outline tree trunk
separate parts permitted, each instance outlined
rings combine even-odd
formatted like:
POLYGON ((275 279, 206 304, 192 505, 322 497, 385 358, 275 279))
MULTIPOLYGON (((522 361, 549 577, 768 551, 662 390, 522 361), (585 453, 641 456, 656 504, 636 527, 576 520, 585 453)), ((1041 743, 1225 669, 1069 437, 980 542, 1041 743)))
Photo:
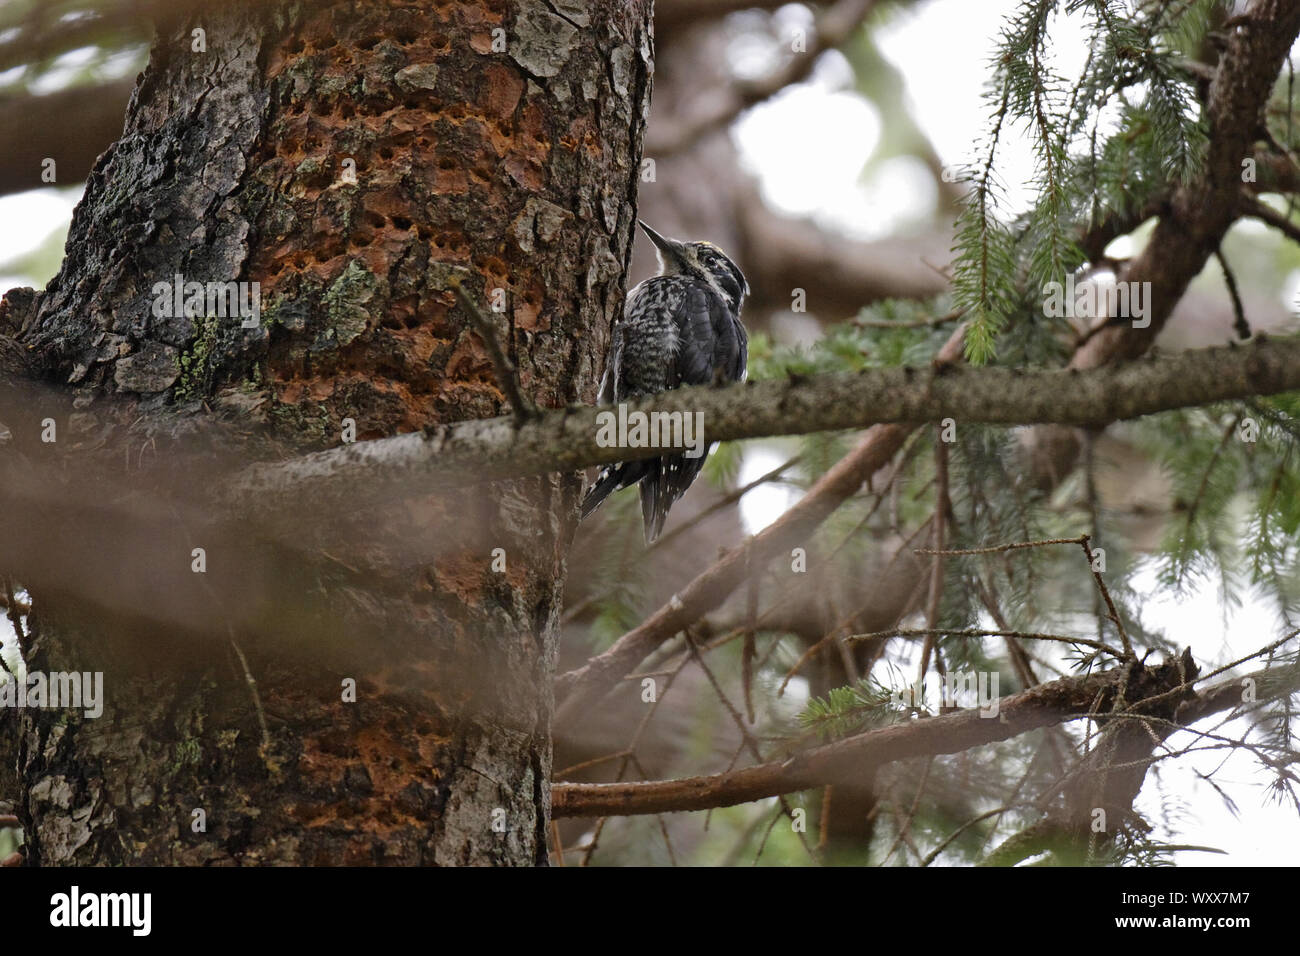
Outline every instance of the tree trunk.
MULTIPOLYGON (((15 772, 29 864, 362 863, 533 864, 547 861, 552 681, 565 558, 575 522, 576 475, 521 480, 300 523, 225 530, 196 507, 156 507, 155 488, 202 484, 188 442, 197 431, 239 464, 271 448, 299 450, 394 434, 509 410, 486 347, 450 286, 459 279, 493 323, 525 394, 542 407, 590 400, 625 287, 651 65, 649 0, 526 0, 449 4, 369 0, 343 3, 227 3, 161 30, 131 102, 124 136, 98 163, 74 219, 62 272, 33 303, 8 307, 28 355, 76 404, 57 418, 58 442, 22 446, 29 456, 65 456, 72 487, 94 468, 96 499, 63 520, 63 537, 32 519, 30 531, 81 545, 42 561, 33 544, 14 571, 34 597, 25 640, 28 671, 104 672, 104 716, 29 708, 6 717, 0 757, 15 772), (208 303, 195 315, 167 315, 174 281, 261 283, 257 327, 208 303), (143 517, 109 535, 102 514, 130 500, 143 517), (95 587, 67 587, 68 565, 95 587)), ((20 446, 39 424, 9 421, 20 446)))

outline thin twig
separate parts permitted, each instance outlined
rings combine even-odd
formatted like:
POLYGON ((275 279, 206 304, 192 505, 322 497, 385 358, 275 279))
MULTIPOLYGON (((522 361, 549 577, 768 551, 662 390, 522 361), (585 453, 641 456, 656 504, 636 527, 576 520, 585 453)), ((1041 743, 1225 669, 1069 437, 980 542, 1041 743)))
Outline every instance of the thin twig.
MULTIPOLYGON (((684 633, 688 648, 726 711, 739 731, 744 745, 758 763, 762 763, 764 759, 756 741, 746 725, 742 716, 729 699, 715 676, 700 653, 698 646, 687 628, 684 633)), ((778 801, 782 811, 790 820, 794 821, 793 810, 786 795, 778 795, 778 801)), ((808 843, 805 834, 801 831, 797 831, 799 838, 810 858, 815 862, 820 863, 814 848, 808 843)))
MULTIPOLYGON (((851 324, 859 328, 900 329, 930 327, 942 325, 958 320, 963 317, 967 310, 963 308, 958 308, 950 311, 944 315, 910 320, 890 320, 863 318, 853 319, 851 324)), ((946 279, 951 277, 944 275, 946 279)))
POLYGON ((624 750, 580 762, 553 772, 553 778, 557 780, 563 780, 582 770, 628 756, 631 751, 624 750))
MULTIPOLYGON (((635 752, 643 735, 675 679, 690 658, 684 656, 674 671, 666 676, 663 689, 658 693, 638 725, 627 747, 620 753, 621 760, 616 776, 616 781, 621 781, 635 758, 635 752)), ((604 828, 610 818, 602 815, 597 822, 591 839, 587 845, 583 847, 583 856, 579 866, 584 867, 589 866, 591 858, 597 847, 604 828)))
POLYGON ((799 454, 792 457, 783 463, 745 485, 732 491, 685 522, 679 523, 674 529, 658 538, 649 546, 648 551, 657 550, 688 530, 696 526, 709 516, 737 502, 749 492, 762 485, 776 480, 785 472, 801 462, 803 456, 799 454))
POLYGON ((935 546, 930 552, 933 556, 931 568, 926 614, 927 629, 932 631, 926 636, 921 652, 918 670, 918 682, 923 682, 928 668, 936 636, 935 629, 938 624, 943 589, 945 532, 947 514, 951 507, 948 485, 948 447, 939 433, 938 440, 934 443, 936 492, 934 514, 931 526, 932 539, 935 546))
POLYGON ((502 348, 492 322, 464 289, 458 277, 452 276, 448 282, 470 318, 475 330, 483 341, 492 361, 498 383, 509 401, 516 425, 520 427, 538 416, 537 408, 522 392, 519 385, 517 370, 502 348))
POLYGON ((1003 814, 1014 808, 1010 806, 1002 806, 981 814, 969 820, 956 829, 921 860, 920 867, 927 867, 950 845, 963 833, 971 827, 991 817, 1003 814))
MULTIPOLYGON (((1211 476, 1224 450, 1236 432, 1242 416, 1238 413, 1226 427, 1203 473, 1195 495, 1187 511, 1187 515, 1184 527, 1184 540, 1191 540, 1194 523, 1207 490, 1211 476)), ((1181 584, 1182 574, 1180 569, 1179 581, 1181 584)))
POLYGON ((897 849, 900 843, 908 838, 911 825, 919 809, 920 803, 926 788, 931 770, 934 764, 934 756, 930 756, 927 760, 912 804, 902 822, 899 831, 890 847, 879 865, 884 866, 889 860, 897 849))
POLYGON ((885 637, 915 637, 938 636, 961 637, 1011 637, 1024 640, 1038 640, 1081 645, 1104 651, 1119 660, 1125 659, 1125 655, 1119 650, 1103 642, 1070 636, 1002 629, 987 629, 969 628, 961 629, 925 628, 915 629, 892 628, 880 631, 848 635, 844 639, 848 641, 862 641, 885 637))
POLYGON ((930 549, 914 549, 914 554, 941 554, 947 556, 973 555, 999 553, 1013 550, 1039 547, 1058 544, 1080 544, 1087 536, 1080 536, 1075 538, 1059 539, 1049 539, 1026 542, 1018 542, 981 548, 936 550, 930 549))
MULTIPOLYGON (((677 867, 678 863, 663 813, 655 815, 668 854, 671 866, 677 867)), ((633 753, 630 758, 638 774, 644 779, 650 778, 640 762, 633 753)))
MULTIPOLYGON (((842 619, 819 640, 807 648, 786 672, 778 688, 777 697, 783 696, 790 681, 798 674, 805 664, 817 654, 854 620, 874 603, 878 584, 870 592, 869 597, 848 616, 842 619)), ((886 580, 894 565, 905 549, 899 548, 891 558, 884 571, 877 575, 877 581, 886 580)), ((917 582, 903 607, 910 607, 912 601, 926 581, 922 578, 917 582)), ((919 526, 908 538, 904 545, 927 529, 928 522, 919 526)), ((851 635, 842 639, 846 641, 851 639, 851 635)))
POLYGON ((756 623, 758 615, 758 576, 752 567, 752 563, 748 560, 752 553, 752 536, 746 541, 747 563, 751 565, 747 570, 746 604, 745 627, 743 638, 741 668, 744 706, 749 724, 754 724, 755 718, 752 689, 756 651, 756 623))
MULTIPOLYGON (((1096 481, 1096 445, 1097 433, 1091 430, 1084 430, 1082 442, 1083 446, 1085 487, 1089 521, 1089 534, 1095 537, 1100 535, 1100 499, 1096 481)), ((1101 599, 1095 588, 1092 593, 1092 611, 1096 624, 1098 641, 1104 640, 1105 634, 1104 621, 1101 611, 1101 599)))
MULTIPOLYGON (((746 494, 759 486, 775 480, 783 473, 801 461, 803 455, 795 455, 782 464, 745 485, 733 491, 689 519, 678 524, 673 529, 662 535, 649 545, 645 552, 652 552, 662 547, 680 535, 696 527, 705 519, 737 502, 746 494)), ((564 610, 561 620, 562 625, 571 623, 599 602, 608 598, 614 593, 610 590, 591 594, 564 610)))
POLYGON ((1282 233, 1293 241, 1300 244, 1300 227, 1288 217, 1278 212, 1261 200, 1247 194, 1243 194, 1240 200, 1242 213, 1247 216, 1258 219, 1282 233))
POLYGON ((1096 583, 1109 610, 1109 617, 1115 624, 1118 630, 1125 653, 1126 658, 1135 660, 1136 656, 1134 652, 1126 630, 1115 605, 1100 573, 1095 566, 1093 553, 1089 543, 1090 536, 1082 535, 1080 543, 1085 553, 1088 564, 1096 583))
POLYGON ((552 819, 551 824, 551 835, 553 844, 555 848, 556 865, 560 867, 565 867, 564 850, 561 839, 558 820, 552 819))
POLYGON ((228 625, 229 635, 229 641, 239 659, 254 705, 262 736, 262 747, 264 756, 270 756, 271 737, 255 679, 252 674, 245 656, 234 637, 234 629, 228 625))
POLYGON ((753 860, 750 866, 756 866, 764 850, 769 837, 782 816, 782 812, 779 808, 776 813, 774 813, 770 822, 757 849, 753 860))
POLYGON ((1243 340, 1249 339, 1252 333, 1244 313, 1244 308, 1236 279, 1222 251, 1222 245, 1215 250, 1214 255, 1220 266, 1224 276, 1225 284, 1231 299, 1234 311, 1234 328, 1239 338, 1243 340))

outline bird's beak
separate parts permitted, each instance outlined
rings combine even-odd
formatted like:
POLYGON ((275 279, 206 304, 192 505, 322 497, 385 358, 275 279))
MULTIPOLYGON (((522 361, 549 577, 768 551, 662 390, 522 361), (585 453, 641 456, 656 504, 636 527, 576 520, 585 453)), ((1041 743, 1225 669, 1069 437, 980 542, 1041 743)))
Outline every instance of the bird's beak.
POLYGON ((644 221, 638 220, 640 227, 656 247, 660 254, 661 261, 666 267, 670 264, 680 264, 684 262, 684 244, 663 236, 647 225, 644 221))

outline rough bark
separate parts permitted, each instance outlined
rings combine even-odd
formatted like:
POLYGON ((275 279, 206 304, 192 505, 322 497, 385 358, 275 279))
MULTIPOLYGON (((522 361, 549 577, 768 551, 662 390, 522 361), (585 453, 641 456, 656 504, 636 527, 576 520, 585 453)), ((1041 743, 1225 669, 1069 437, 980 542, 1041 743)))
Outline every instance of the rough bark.
MULTIPOLYGON (((650 68, 649 3, 569 0, 463 5, 373 1, 225 5, 166 24, 132 98, 124 136, 97 164, 73 223, 63 270, 41 297, 8 315, 32 363, 80 409, 96 402, 95 435, 81 433, 89 417, 65 408, 59 443, 39 446, 36 421, 8 421, 27 459, 55 456, 83 484, 88 469, 103 471, 105 494, 183 481, 168 453, 198 428, 229 458, 242 454, 337 445, 350 418, 360 440, 501 413, 505 403, 484 345, 449 285, 457 279, 484 305, 530 399, 546 408, 591 399, 629 255, 650 68), (256 328, 216 314, 157 316, 155 284, 179 275, 189 282, 260 282, 262 312, 256 328), (206 53, 192 49, 197 28, 205 31, 206 53)), ((94 511, 120 502, 87 502, 86 562, 146 593, 133 612, 42 587, 40 569, 14 569, 33 594, 28 669, 104 671, 105 716, 29 709, 9 718, 0 756, 16 763, 30 864, 316 863, 540 863, 546 860, 552 674, 566 550, 572 533, 577 479, 571 475, 525 479, 379 508, 343 508, 300 531, 291 560, 247 526, 242 541, 202 539, 201 517, 181 509, 144 518, 137 542, 96 538, 94 511), (386 549, 387 534, 428 539, 426 551, 386 549), (191 547, 206 545, 207 573, 192 572, 191 547), (357 703, 340 702, 342 680, 357 680, 357 703), (229 565, 260 553, 259 575, 229 565), (353 545, 343 553, 318 548, 341 535, 353 545), (191 811, 202 808, 207 832, 193 832, 191 811)))

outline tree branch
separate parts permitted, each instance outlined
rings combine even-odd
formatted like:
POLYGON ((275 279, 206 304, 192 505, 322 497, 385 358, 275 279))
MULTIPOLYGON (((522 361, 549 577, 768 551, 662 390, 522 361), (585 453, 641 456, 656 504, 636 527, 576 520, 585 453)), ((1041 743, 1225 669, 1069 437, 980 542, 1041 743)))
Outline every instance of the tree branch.
POLYGON ((1279 231, 1294 242, 1300 243, 1300 227, 1285 215, 1275 210, 1264 202, 1250 195, 1242 195, 1241 200, 1241 211, 1243 215, 1258 219, 1266 224, 1279 231))
POLYGON ((732 81, 725 89, 709 91, 701 95, 705 107, 696 114, 653 124, 648 128, 645 147, 646 155, 661 158, 686 148, 708 133, 726 126, 746 109, 772 97, 789 85, 805 79, 811 72, 818 56, 848 40, 877 5, 877 0, 841 0, 815 19, 814 39, 808 49, 794 54, 785 64, 758 80, 745 83, 732 81))
MULTIPOLYGON (((1238 374, 1232 365, 1258 346, 1189 352, 1155 361, 1109 366, 1087 372, 1001 370, 994 392, 1020 413, 1041 422, 1044 402, 1083 413, 1074 424, 1088 424, 1087 406, 1121 400, 1155 401, 1164 388, 1149 380, 1141 385, 1120 383, 1171 361, 1179 368, 1167 381, 1179 387, 1201 380, 1210 388, 1225 386, 1238 374), (1081 383, 1094 375, 1103 377, 1092 384, 1081 383)), ((733 549, 652 615, 582 667, 559 677, 556 696, 564 698, 557 711, 557 728, 579 718, 656 647, 722 601, 744 579, 744 549, 733 549)), ((814 529, 872 474, 888 463, 911 429, 894 425, 877 425, 868 431, 860 445, 827 473, 796 505, 752 540, 754 567, 762 567, 777 555, 806 544, 814 529)), ((958 405, 924 418, 883 418, 887 421, 937 420, 949 416, 965 421, 986 421, 982 399, 995 394, 973 384, 987 369, 948 366, 961 353, 961 329, 946 344, 929 374, 904 373, 928 400, 940 395, 948 385, 963 381, 952 394, 958 405)), ((842 411, 865 399, 868 387, 825 397, 822 412, 842 411)), ((1289 376, 1300 376, 1300 341, 1267 344, 1284 346, 1290 356, 1281 363, 1290 367, 1289 376)), ((1268 377, 1242 367, 1239 385, 1252 388, 1268 377)), ((749 421, 761 420, 762 412, 750 407, 749 421)), ((1128 416, 1103 414, 1092 423, 1128 416)))
MULTIPOLYGON (((1300 389, 1300 340, 1261 340, 1247 346, 1188 351, 1156 359, 1086 370, 974 368, 939 363, 926 369, 888 368, 746 384, 722 388, 682 388, 627 405, 628 413, 703 413, 706 442, 865 427, 876 423, 931 422, 950 416, 960 421, 1014 425, 1038 423, 1096 426, 1167 410, 1300 389)), ((601 426, 612 409, 573 407, 551 411, 519 428, 510 417, 468 421, 328 450, 286 462, 254 465, 228 487, 225 495, 236 509, 247 514, 270 513, 305 494, 357 506, 359 497, 426 493, 449 487, 659 456, 663 448, 602 444, 601 426)))
POLYGON ((807 309, 825 322, 855 314, 865 305, 887 298, 926 299, 946 291, 950 282, 930 264, 944 266, 951 258, 952 234, 949 227, 938 228, 916 237, 895 237, 879 241, 860 241, 820 228, 807 219, 784 215, 769 209, 752 183, 739 190, 735 207, 735 223, 741 234, 741 252, 756 298, 789 309, 794 289, 801 288, 808 292, 807 309))
MULTIPOLYGON (((644 814, 696 810, 733 805, 867 776, 883 765, 908 758, 957 753, 989 743, 1009 739, 1028 731, 1088 716, 1098 695, 1114 690, 1129 673, 1128 665, 1082 677, 1070 677, 1039 685, 1000 701, 997 717, 981 717, 977 708, 891 725, 813 749, 786 759, 720 774, 654 782, 599 784, 556 784, 551 789, 553 817, 644 814)), ((1241 682, 1248 677, 1260 685, 1259 700, 1274 699, 1300 690, 1300 671, 1283 681, 1274 681, 1275 671, 1263 670, 1214 686, 1179 707, 1175 716, 1180 727, 1241 704, 1241 682)))
POLYGON ((1199 274, 1240 211, 1242 160, 1253 155, 1263 108, 1300 28, 1300 4, 1293 0, 1263 0, 1254 4, 1232 30, 1210 87, 1207 107, 1208 147, 1203 170, 1193 181, 1176 189, 1147 246, 1133 261, 1123 278, 1127 282, 1150 283, 1150 322, 1144 329, 1125 324, 1109 324, 1077 350, 1071 365, 1089 369, 1119 358, 1134 358, 1149 348, 1193 278, 1199 274))
POLYGON ((0 195, 42 188, 43 161, 53 159, 57 165, 57 182, 66 186, 86 180, 98 156, 121 136, 127 104, 136 83, 133 76, 101 85, 83 85, 40 96, 14 95, 0 99, 0 129, 5 145, 0 151, 0 195))

